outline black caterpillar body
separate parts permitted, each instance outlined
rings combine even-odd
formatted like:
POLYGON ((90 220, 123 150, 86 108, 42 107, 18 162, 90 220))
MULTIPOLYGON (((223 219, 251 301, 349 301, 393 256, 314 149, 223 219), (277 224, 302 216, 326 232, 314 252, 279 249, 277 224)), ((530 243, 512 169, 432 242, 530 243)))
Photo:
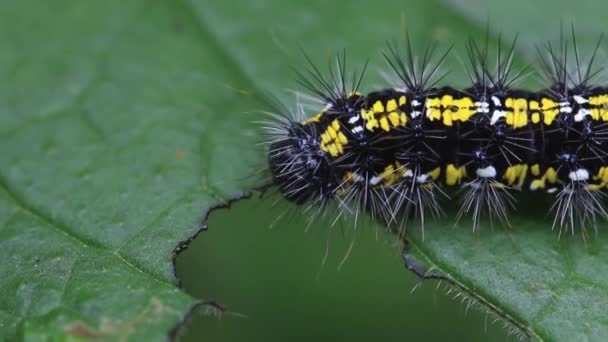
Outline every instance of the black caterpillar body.
POLYGON ((490 71, 487 50, 469 42, 471 87, 461 90, 450 87, 436 87, 438 67, 448 54, 442 55, 435 67, 430 67, 432 48, 425 52, 420 69, 416 65, 408 39, 408 52, 402 56, 391 46, 385 57, 401 82, 397 86, 364 94, 358 91, 363 73, 347 87, 344 55, 338 57, 338 73, 325 77, 313 65, 307 78, 302 78, 301 83, 324 101, 325 106, 316 114, 303 120, 283 119, 270 126, 272 136, 268 160, 274 183, 286 199, 299 204, 308 203, 323 205, 330 200, 336 200, 341 207, 353 213, 365 209, 391 223, 413 212, 423 219, 425 212, 440 213, 439 197, 447 197, 444 187, 459 187, 460 209, 458 215, 471 214, 476 229, 483 213, 507 223, 509 211, 516 204, 512 194, 517 191, 543 191, 554 196, 554 226, 571 228, 593 224, 598 217, 608 217, 602 201, 608 180, 608 88, 589 84, 595 75, 591 68, 597 48, 585 69, 581 67, 575 41, 574 46, 577 68, 572 72, 567 69, 568 49, 555 51, 548 44, 549 60, 545 65, 552 84, 540 92, 512 89, 512 85, 523 73, 512 74, 513 47, 505 54, 499 51, 497 65, 490 71))

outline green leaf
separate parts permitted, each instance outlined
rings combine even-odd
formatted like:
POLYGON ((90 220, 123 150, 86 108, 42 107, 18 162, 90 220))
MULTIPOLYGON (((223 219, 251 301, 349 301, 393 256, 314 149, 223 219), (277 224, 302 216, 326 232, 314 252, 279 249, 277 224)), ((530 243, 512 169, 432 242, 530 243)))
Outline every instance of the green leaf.
POLYGON ((48 2, 33 1, 3 2, 0 9, 0 235, 0 339, 45 340, 48 336, 118 340, 165 339, 197 301, 177 288, 172 262, 173 249, 198 231, 207 207, 238 194, 235 178, 248 171, 234 167, 234 162, 247 147, 248 123, 244 113, 251 108, 251 99, 228 86, 246 83, 236 67, 227 63, 220 51, 212 48, 216 43, 187 2, 157 1, 100 1, 88 2, 63 0, 48 2))
MULTIPOLYGON (((404 256, 408 267, 419 272, 423 276, 447 279, 467 296, 479 302, 483 307, 499 316, 523 336, 549 340, 605 339, 608 329, 601 316, 608 297, 603 269, 607 257, 606 236, 603 232, 584 243, 580 234, 573 236, 565 234, 559 240, 557 232, 551 230, 552 218, 545 215, 551 203, 545 196, 533 197, 543 202, 525 201, 526 194, 520 196, 520 210, 512 215, 513 229, 507 230, 485 224, 480 233, 471 233, 471 223, 463 221, 453 229, 454 203, 446 203, 451 210, 447 218, 427 223, 425 240, 421 238, 418 227, 410 227, 409 245, 404 256)), ((303 45, 307 53, 324 63, 339 48, 346 47, 352 60, 361 61, 371 56, 373 67, 380 66, 378 54, 386 39, 400 38, 400 25, 403 17, 416 43, 427 42, 435 39, 456 44, 455 53, 465 59, 464 40, 470 37, 483 39, 486 21, 491 20, 492 42, 496 42, 500 30, 510 39, 517 33, 521 36, 518 54, 520 64, 534 61, 536 51, 533 44, 543 44, 547 39, 558 40, 561 19, 568 30, 570 21, 575 21, 579 48, 588 53, 602 31, 601 22, 602 5, 580 6, 575 10, 566 7, 566 2, 493 2, 484 6, 478 2, 459 1, 445 2, 386 1, 369 6, 294 5, 273 10, 271 29, 246 19, 250 17, 263 17, 267 8, 263 6, 232 11, 210 10, 211 4, 200 11, 222 41, 238 42, 228 47, 251 78, 276 86, 284 83, 283 62, 276 60, 277 51, 282 51, 289 57, 298 54, 293 42, 303 45), (223 29, 225 23, 235 19, 244 23, 244 29, 237 32, 223 29), (266 34, 263 29, 270 31, 271 40, 258 39, 266 34), (268 67, 259 64, 259 60, 269 60, 268 67)), ((467 79, 457 58, 452 58, 445 67, 453 71, 447 81, 465 86, 467 79)), ((539 84, 531 77, 523 86, 538 89, 539 84)), ((374 84, 375 78, 371 76, 366 84, 374 84)), ((322 222, 316 229, 323 229, 327 222, 322 222)))
MULTIPOLYGON (((351 4, 314 1, 300 3, 271 0, 234 3, 215 1, 42 1, 28 0, 0 3, 0 235, 0 339, 94 338, 143 340, 165 338, 198 301, 177 288, 172 263, 174 247, 197 233, 206 209, 247 189, 245 178, 254 175, 265 156, 252 147, 257 140, 254 124, 261 94, 295 87, 290 65, 301 66, 300 44, 316 61, 325 61, 340 48, 347 48, 352 66, 373 57, 371 71, 383 67, 378 53, 387 39, 399 39, 402 20, 406 22, 416 41, 455 41, 461 56, 464 37, 482 35, 485 8, 463 2, 451 7, 442 2, 388 1, 351 4)), ((583 246, 577 238, 563 237, 559 242, 545 219, 516 215, 512 232, 485 229, 477 236, 464 229, 449 230, 439 222, 427 226, 426 240, 411 236, 410 256, 426 266, 431 266, 524 328, 530 335, 548 339, 595 338, 607 335, 601 314, 606 298, 604 234, 583 246)), ((558 30, 554 2, 541 1, 536 12, 528 10, 529 4, 490 4, 503 23, 537 41, 558 30)), ((603 11, 590 11, 580 16, 586 35, 601 27, 603 11)), ((448 80, 464 84, 463 73, 454 73, 448 80)), ((383 84, 380 77, 371 73, 367 84, 383 84)), ((448 67, 462 69, 454 59, 448 67)))

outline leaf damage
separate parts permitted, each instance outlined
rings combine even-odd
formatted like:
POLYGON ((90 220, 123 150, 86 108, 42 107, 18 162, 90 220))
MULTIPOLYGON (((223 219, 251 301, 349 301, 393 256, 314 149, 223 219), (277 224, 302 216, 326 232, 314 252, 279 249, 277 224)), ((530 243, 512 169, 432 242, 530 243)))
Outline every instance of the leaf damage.
POLYGON ((421 281, 428 280, 432 280, 448 283, 447 295, 455 291, 454 299, 460 299, 463 303, 468 301, 467 305, 467 309, 471 306, 475 306, 489 314, 505 322, 505 328, 510 327, 509 331, 523 340, 531 341, 533 336, 540 339, 528 326, 519 321, 486 298, 469 288, 447 273, 444 272, 430 261, 419 249, 414 247, 431 266, 427 268, 424 263, 417 259, 416 255, 412 254, 412 243, 406 239, 403 240, 404 246, 402 250, 402 257, 405 268, 415 274, 421 281))

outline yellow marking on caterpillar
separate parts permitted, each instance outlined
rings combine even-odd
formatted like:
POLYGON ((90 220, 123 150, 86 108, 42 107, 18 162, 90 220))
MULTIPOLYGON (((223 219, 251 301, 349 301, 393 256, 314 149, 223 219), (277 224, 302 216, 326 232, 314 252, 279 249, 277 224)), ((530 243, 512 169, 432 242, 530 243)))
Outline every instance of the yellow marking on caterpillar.
POLYGON ((385 131, 390 131, 390 126, 387 118, 386 117, 382 117, 380 120, 380 127, 385 131))
POLYGON ((543 115, 543 123, 546 125, 551 125, 555 119, 559 112, 558 105, 556 102, 548 98, 542 98, 541 101, 541 108, 543 115))
POLYGON ((379 100, 375 102, 372 108, 375 113, 383 113, 385 110, 384 106, 380 100, 379 100))
POLYGON ((604 166, 601 166, 599 170, 597 174, 598 175, 593 176, 593 180, 600 181, 599 184, 590 184, 586 186, 587 189, 592 190, 599 190, 603 188, 608 186, 608 167, 604 166))
POLYGON ((462 178, 466 177, 466 170, 464 166, 462 166, 458 168, 454 165, 449 163, 446 167, 446 185, 451 186, 459 183, 462 178))
POLYGON ((366 129, 370 131, 372 131, 379 126, 378 120, 375 117, 374 112, 373 110, 365 111, 367 110, 362 110, 361 114, 363 119, 366 121, 366 129))
POLYGON ((405 168, 397 161, 393 163, 388 165, 384 169, 378 176, 382 182, 382 186, 384 187, 392 185, 400 179, 405 171, 405 168))
POLYGON ((388 101, 386 105, 386 112, 392 112, 398 109, 397 101, 394 99, 392 99, 388 101))
POLYGON ((458 121, 465 122, 469 120, 471 116, 475 114, 476 110, 474 106, 474 103, 472 99, 468 97, 463 97, 465 98, 457 99, 453 100, 452 107, 457 110, 452 112, 452 121, 458 121))
POLYGON ((552 167, 549 167, 541 178, 533 180, 530 184, 530 190, 533 190, 544 189, 546 186, 547 181, 548 183, 553 184, 558 183, 557 174, 556 170, 552 167))
POLYGON ((593 96, 589 97, 589 103, 592 108, 591 113, 592 119, 596 121, 602 120, 604 121, 608 121, 608 95, 604 94, 605 95, 601 95, 593 96))
POLYGON ((506 109, 511 109, 506 112, 506 124, 514 128, 518 128, 526 126, 528 122, 528 103, 527 99, 523 98, 507 98, 505 102, 506 109))
MULTIPOLYGON (((598 172, 597 179, 601 179, 603 181, 608 184, 608 167, 602 166, 598 172)), ((595 180, 595 177, 594 178, 595 180)))
POLYGON ((436 180, 440 177, 441 171, 441 167, 438 167, 434 169, 427 174, 431 179, 435 181, 436 180))
MULTIPOLYGON (((365 126, 367 130, 372 131, 376 128, 380 128, 388 133, 392 128, 400 126, 405 126, 408 120, 406 114, 400 111, 396 99, 390 99, 384 104, 379 100, 375 102, 370 110, 362 110, 361 115, 366 123, 365 126)), ((400 102, 405 101, 405 96, 401 96, 400 102)))
POLYGON ((364 177, 360 175, 355 172, 349 171, 347 171, 342 178, 343 182, 343 184, 350 186, 355 183, 359 182, 364 181, 364 177))
POLYGON ((549 167, 545 172, 545 174, 546 178, 549 183, 554 184, 558 182, 557 174, 556 170, 552 167, 549 167))
POLYGON ((518 164, 510 166, 506 169, 502 178, 506 181, 507 185, 511 186, 515 184, 516 187, 521 188, 523 185, 527 174, 528 166, 527 164, 518 164))
POLYGON ((353 180, 354 178, 354 173, 351 171, 346 171, 342 179, 347 182, 349 182, 353 180))
POLYGON ((449 95, 446 94, 441 97, 440 103, 443 108, 452 106, 453 100, 454 100, 453 96, 449 95))
POLYGON ((441 112, 440 108, 441 104, 441 100, 438 98, 427 98, 425 102, 426 110, 426 114, 427 118, 431 121, 438 120, 441 118, 441 112))
MULTIPOLYGON (((396 127, 397 126, 401 124, 400 117, 400 115, 396 112, 392 111, 394 112, 392 112, 388 114, 388 118, 390 121, 391 125, 396 127)), ((404 115, 405 117, 405 114, 404 115)))
MULTIPOLYGON (((397 174, 396 170, 397 170, 393 164, 389 164, 391 165, 386 166, 384 170, 380 175, 383 181, 383 185, 387 186, 392 184, 397 181, 400 177, 401 176, 397 174)), ((397 168, 399 167, 397 162, 396 161, 397 168)))
POLYGON ((314 117, 309 118, 302 122, 303 125, 309 124, 313 122, 319 122, 320 120, 320 119, 324 113, 325 112, 320 112, 313 116, 314 117))
POLYGON ((533 180, 530 184, 530 190, 533 191, 540 189, 544 189, 546 185, 545 183, 545 179, 543 178, 539 179, 537 179, 533 180))
POLYGON ((530 100, 528 104, 529 108, 531 112, 531 120, 533 124, 538 124, 541 120, 541 112, 540 114, 541 108, 539 102, 535 100, 530 100))
POLYGON ((539 176, 540 174, 540 168, 539 164, 535 164, 531 166, 531 170, 530 170, 532 175, 535 176, 539 176))
POLYGON ((450 95, 444 95, 441 99, 441 108, 445 108, 442 113, 443 120, 443 124, 446 126, 452 126, 452 110, 451 108, 453 105, 454 98, 450 95))
POLYGON ((356 182, 356 178, 354 173, 351 171, 347 171, 342 178, 343 181, 340 186, 336 189, 338 194, 340 190, 344 191, 344 189, 349 187, 356 182))
POLYGON ((532 123, 536 124, 540 122, 540 114, 538 113, 533 113, 531 117, 532 123))
POLYGON ((320 146, 322 150, 328 153, 333 157, 336 157, 344 153, 344 147, 348 142, 347 137, 341 131, 341 126, 339 120, 335 119, 326 129, 321 135, 321 142, 320 146))
POLYGON ((539 111, 540 109, 540 104, 535 100, 530 100, 528 104, 530 110, 533 111, 539 111))
POLYGON ((470 119, 470 117, 476 113, 473 100, 469 97, 466 97, 454 99, 454 97, 450 95, 445 95, 440 98, 427 98, 425 105, 426 107, 426 116, 431 121, 442 119, 445 126, 452 126, 454 121, 458 121, 465 122, 470 119))
POLYGON ((405 96, 401 96, 399 99, 399 106, 402 106, 406 104, 407 100, 405 96))
POLYGON ((589 97, 589 103, 591 106, 598 107, 608 104, 608 95, 604 94, 602 95, 598 95, 589 97))

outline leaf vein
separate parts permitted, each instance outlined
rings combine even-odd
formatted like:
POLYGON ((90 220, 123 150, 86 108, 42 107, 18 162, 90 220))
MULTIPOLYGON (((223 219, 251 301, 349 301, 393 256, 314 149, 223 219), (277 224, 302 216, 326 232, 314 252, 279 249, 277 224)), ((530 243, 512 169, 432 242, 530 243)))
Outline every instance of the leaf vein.
POLYGON ((14 191, 8 186, 8 182, 0 172, 0 190, 3 190, 7 195, 9 201, 19 208, 25 213, 30 215, 48 227, 53 229, 64 236, 80 245, 83 248, 93 248, 116 256, 128 266, 139 272, 146 275, 155 281, 164 285, 174 286, 174 284, 169 281, 164 280, 153 274, 146 272, 119 254, 110 252, 106 247, 93 240, 88 239, 75 233, 68 227, 50 217, 36 208, 30 205, 14 191))

